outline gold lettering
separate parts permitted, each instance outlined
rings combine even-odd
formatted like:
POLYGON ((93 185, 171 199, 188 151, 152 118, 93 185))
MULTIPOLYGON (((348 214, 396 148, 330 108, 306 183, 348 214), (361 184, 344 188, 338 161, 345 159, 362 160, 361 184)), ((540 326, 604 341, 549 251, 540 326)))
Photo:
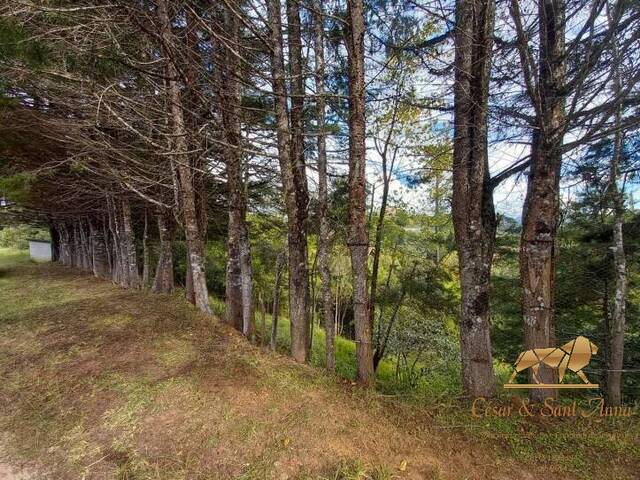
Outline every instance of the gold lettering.
POLYGON ((553 406, 554 399, 551 397, 549 397, 544 400, 544 405, 541 409, 539 414, 543 417, 553 416, 554 412, 554 404, 553 406))
POLYGON ((590 398, 588 404, 590 410, 584 411, 586 410, 581 410, 581 416, 586 418, 594 416, 600 414, 604 406, 604 402, 602 398, 590 398))
POLYGON ((472 416, 478 418, 482 418, 483 415, 479 415, 477 412, 476 408, 476 404, 481 402, 485 404, 486 404, 486 399, 485 401, 484 397, 478 397, 473 401, 472 408, 472 416))

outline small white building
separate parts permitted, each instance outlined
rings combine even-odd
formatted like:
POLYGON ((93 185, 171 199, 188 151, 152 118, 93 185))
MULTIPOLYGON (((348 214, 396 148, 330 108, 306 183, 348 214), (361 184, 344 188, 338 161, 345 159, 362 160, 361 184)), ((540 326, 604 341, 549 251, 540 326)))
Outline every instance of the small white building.
POLYGON ((40 262, 52 262, 52 253, 51 242, 43 240, 29 240, 29 244, 30 258, 35 261, 40 262))

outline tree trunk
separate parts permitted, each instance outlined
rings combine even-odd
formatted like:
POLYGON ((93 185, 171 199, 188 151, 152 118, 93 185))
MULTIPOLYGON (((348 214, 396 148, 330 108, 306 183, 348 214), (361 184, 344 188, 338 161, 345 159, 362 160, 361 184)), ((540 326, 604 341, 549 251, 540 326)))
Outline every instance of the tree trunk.
POLYGON ((261 293, 259 299, 260 307, 261 321, 260 342, 260 346, 264 346, 266 339, 266 305, 261 293))
POLYGON ((108 217, 103 214, 102 217, 101 224, 106 253, 107 264, 111 277, 114 266, 112 252, 112 241, 109 237, 108 217))
POLYGON ((122 203, 123 245, 125 253, 125 260, 127 272, 127 286, 131 288, 140 288, 140 280, 137 261, 135 242, 135 238, 131 222, 131 214, 129 201, 123 198, 122 203))
POLYGON ((112 239, 112 254, 113 259, 112 278, 113 282, 119 284, 123 283, 122 252, 119 232, 117 206, 116 202, 111 197, 107 197, 107 202, 109 222, 109 227, 112 239))
POLYGON ((331 289, 330 255, 331 245, 331 230, 328 217, 328 191, 325 120, 325 78, 323 5, 319 0, 315 0, 313 5, 314 25, 315 75, 316 98, 317 142, 318 158, 317 162, 318 174, 318 214, 320 225, 318 243, 318 262, 321 281, 321 291, 323 318, 323 323, 325 331, 325 355, 326 369, 330 372, 335 372, 335 327, 331 289))
MULTIPOLYGON (((225 293, 226 297, 225 304, 226 322, 239 331, 243 330, 242 285, 240 262, 240 251, 238 225, 232 218, 235 214, 231 209, 231 199, 230 197, 229 214, 228 236, 227 240, 228 254, 226 269, 226 276, 225 293)), ((228 180, 228 188, 231 196, 231 187, 228 180)))
POLYGON ((110 275, 107 253, 107 246, 105 242, 102 225, 94 219, 89 219, 90 235, 93 255, 92 256, 92 268, 94 276, 104 279, 108 278, 110 275))
POLYGON ((615 280, 615 293, 613 310, 610 325, 609 367, 607 371, 606 394, 609 406, 620 406, 622 399, 622 375, 624 355, 624 337, 626 325, 626 300, 627 284, 626 261, 624 250, 623 231, 623 211, 621 206, 616 205, 613 229, 613 245, 615 280))
MULTIPOLYGON (((398 98, 393 100, 393 107, 387 133, 381 147, 377 138, 374 138, 374 143, 377 151, 381 159, 383 188, 380 207, 376 224, 371 277, 370 284, 370 310, 369 312, 371 324, 374 325, 377 300, 378 281, 381 253, 382 242, 384 237, 384 222, 388 203, 390 184, 394 170, 394 166, 398 150, 396 146, 392 146, 393 152, 389 160, 389 147, 392 145, 394 133, 401 101, 399 95, 401 91, 401 82, 398 82, 397 90, 398 94, 398 98)), ((381 337, 376 334, 374 342, 374 369, 376 369, 381 359, 381 351, 384 349, 379 342, 381 337)), ((372 192, 372 196, 371 207, 369 215, 369 222, 371 222, 373 211, 373 199, 375 187, 372 192)), ((380 320, 382 320, 382 309, 380 309, 380 320)), ((378 324, 378 331, 379 333, 380 324, 378 324)))
POLYGON ((77 229, 80 265, 79 265, 82 270, 86 272, 93 272, 92 261, 90 251, 89 236, 86 228, 84 219, 77 220, 77 229))
MULTIPOLYGON (((306 362, 308 357, 309 313, 308 305, 309 299, 306 221, 308 205, 308 194, 306 188, 306 175, 304 164, 300 165, 302 152, 298 152, 294 147, 298 139, 291 137, 289 125, 282 40, 281 9, 280 0, 268 0, 268 16, 270 20, 270 29, 272 52, 271 65, 272 81, 275 103, 278 154, 288 220, 289 310, 291 330, 291 352, 294 359, 299 362, 306 362), (292 153, 296 154, 298 158, 292 158, 292 153)), ((291 61, 296 62, 295 51, 291 61)))
POLYGON ((161 35, 166 58, 166 64, 171 115, 175 138, 174 142, 175 154, 174 154, 178 172, 184 225, 188 254, 188 266, 194 294, 195 304, 200 311, 211 313, 206 282, 203 238, 197 215, 195 190, 192 177, 191 165, 188 153, 187 136, 182 106, 181 89, 177 79, 179 78, 178 71, 173 59, 170 49, 174 39, 166 0, 157 0, 158 7, 157 11, 161 26, 161 35))
MULTIPOLYGON (((388 201, 389 189, 395 161, 395 152, 389 165, 387 154, 387 148, 392 137, 393 124, 395 123, 396 109, 394 109, 392 125, 384 149, 380 151, 383 174, 383 189, 380 208, 376 226, 373 253, 373 260, 371 277, 370 296, 370 321, 373 326, 374 322, 376 308, 379 270, 382 243, 384 232, 384 222, 388 201)), ((376 333, 374 344, 374 354, 373 358, 374 366, 374 370, 377 370, 379 363, 383 356, 386 346, 386 342, 376 333)), ((377 333, 379 332, 383 314, 382 308, 380 308, 379 322, 377 333)), ((387 280, 387 285, 389 284, 391 273, 391 268, 387 280)), ((390 327, 394 324, 390 321, 389 325, 390 327)))
POLYGON ((188 302, 195 305, 196 302, 195 297, 195 293, 193 281, 193 269, 191 264, 190 249, 187 241, 186 255, 185 266, 186 264, 185 279, 185 297, 188 302))
POLYGON ((289 159, 295 193, 295 223, 289 226, 290 233, 289 242, 290 293, 289 302, 292 354, 295 359, 300 362, 310 361, 310 350, 309 285, 306 223, 309 204, 304 152, 304 126, 303 122, 304 96, 304 81, 302 73, 302 45, 299 4, 298 0, 287 0, 287 35, 289 51, 289 67, 291 80, 290 145, 289 159))
POLYGON ((56 226, 52 224, 49 229, 50 233, 51 241, 52 262, 56 262, 61 259, 60 250, 60 236, 59 231, 56 226))
POLYGON ((61 263, 65 266, 72 266, 72 258, 70 241, 69 232, 67 226, 64 222, 60 222, 56 228, 59 233, 60 243, 60 259, 61 263))
POLYGON ((160 244, 160 248, 152 291, 156 293, 171 293, 174 288, 173 255, 172 248, 173 235, 172 220, 170 215, 165 212, 160 212, 157 216, 158 227, 160 244))
MULTIPOLYGON (((251 336, 254 322, 253 317, 252 270, 249 237, 246 219, 246 196, 242 178, 243 162, 241 147, 240 101, 239 68, 237 55, 226 46, 221 46, 219 54, 220 64, 218 71, 220 110, 225 141, 224 148, 226 163, 228 202, 228 258, 226 274, 226 321, 247 336, 251 336)), ((225 8, 220 23, 225 25, 227 34, 231 37, 231 42, 236 46, 239 41, 239 21, 234 13, 225 8)))
POLYGON ((353 302, 357 365, 357 381, 363 385, 372 386, 375 379, 373 364, 372 325, 369 313, 368 290, 368 235, 366 221, 366 178, 365 171, 366 155, 365 90, 364 65, 364 36, 365 32, 363 0, 347 0, 348 18, 347 44, 349 85, 349 208, 349 228, 348 239, 351 256, 353 284, 353 302))
MULTIPOLYGON (((539 113, 536 119, 538 128, 534 131, 531 150, 531 162, 527 192, 523 209, 523 225, 520 249, 520 272, 522 287, 522 306, 525 336, 525 348, 530 349, 555 346, 554 319, 554 305, 556 246, 556 235, 559 212, 559 191, 564 127, 564 97, 562 93, 565 78, 564 47, 564 4, 562 0, 546 0, 539 3, 540 49, 538 71, 539 113)), ((555 390, 533 389, 529 391, 531 400, 540 402, 557 394, 555 390)), ((539 377, 543 383, 556 383, 556 378, 552 369, 542 366, 539 377)))
POLYGON ((77 231, 79 242, 80 267, 83 271, 88 272, 92 272, 92 265, 90 252, 89 237, 85 223, 84 219, 77 220, 77 231))
POLYGON ((275 271, 274 293, 272 315, 272 323, 270 343, 271 350, 275 352, 277 345, 277 333, 279 312, 280 308, 281 284, 281 278, 285 260, 284 254, 280 253, 277 257, 275 271))
POLYGON ((472 397, 480 396, 491 397, 496 394, 496 384, 493 372, 490 336, 490 309, 489 300, 490 276, 495 238, 496 223, 489 172, 487 144, 487 112, 495 5, 493 0, 458 0, 456 9, 455 100, 454 125, 453 191, 452 210, 458 254, 461 295, 461 304, 459 318, 463 386, 465 394, 472 397))
MULTIPOLYGON (((627 274, 623 232, 624 214, 624 194, 618 189, 619 167, 623 149, 622 112, 621 106, 617 105, 615 116, 614 148, 610 163, 609 194, 613 207, 614 216, 613 231, 613 243, 612 248, 614 260, 615 284, 615 292, 613 310, 611 317, 609 333, 608 366, 606 380, 606 395, 608 404, 612 406, 619 406, 622 402, 622 375, 624 355, 624 338, 626 323, 627 274)), ((620 55, 616 39, 613 39, 613 58, 612 62, 613 74, 613 94, 619 96, 622 89, 620 74, 620 55)))
POLYGON ((118 273, 118 283, 124 287, 129 287, 129 276, 128 253, 126 242, 126 237, 124 231, 122 209, 121 202, 118 203, 114 198, 114 206, 115 218, 114 218, 117 235, 117 240, 116 247, 118 251, 119 258, 118 273), (120 203, 120 208, 118 208, 119 203, 120 203))
POLYGON ((242 334, 248 338, 253 338, 255 327, 253 296, 253 274, 251 256, 251 249, 248 231, 248 227, 243 214, 243 221, 241 225, 240 250, 241 282, 242 288, 243 323, 242 334))
POLYGON ((143 249, 143 258, 142 281, 142 288, 146 290, 149 288, 150 278, 150 273, 148 241, 148 216, 147 209, 145 206, 144 215, 144 227, 142 243, 143 249))

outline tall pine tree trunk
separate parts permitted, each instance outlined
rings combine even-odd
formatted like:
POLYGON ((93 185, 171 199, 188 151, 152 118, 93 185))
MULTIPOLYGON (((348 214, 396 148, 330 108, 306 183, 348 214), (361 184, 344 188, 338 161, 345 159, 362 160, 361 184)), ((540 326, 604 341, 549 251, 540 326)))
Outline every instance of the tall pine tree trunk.
POLYGON ((277 343, 278 321, 280 308, 281 286, 282 272, 284 267, 285 259, 284 253, 279 253, 276 260, 274 288, 272 312, 272 323, 270 343, 270 347, 272 351, 275 351, 277 347, 277 343))
POLYGON ((156 293, 171 293, 174 288, 173 255, 172 250, 173 232, 172 219, 168 212, 162 211, 157 214, 157 220, 159 235, 160 247, 152 291, 156 293))
POLYGON ((353 304, 356 344, 357 370, 357 381, 368 386, 374 385, 375 373, 373 365, 372 324, 369 314, 368 283, 368 234, 366 220, 366 175, 365 171, 366 157, 365 86, 364 38, 365 30, 363 0, 347 0, 348 18, 347 44, 349 89, 349 176, 348 180, 349 190, 349 223, 348 242, 351 255, 353 287, 353 304))
POLYGON ((178 172, 181 202, 188 255, 188 265, 195 304, 200 311, 211 313, 206 282, 203 236, 198 217, 196 205, 196 194, 193 179, 193 174, 188 153, 187 134, 184 117, 178 71, 170 48, 175 39, 173 33, 166 0, 157 0, 157 11, 161 27, 161 35, 166 58, 166 63, 168 90, 171 117, 175 139, 173 143, 175 160, 178 172))
MULTIPOLYGON (((306 189, 306 175, 304 164, 300 165, 301 152, 295 149, 296 139, 292 138, 289 125, 282 38, 281 11, 281 4, 279 0, 268 0, 268 15, 270 22, 272 88, 274 95, 274 107, 276 115, 276 130, 280 168, 288 220, 289 310, 291 330, 291 352, 294 359, 299 362, 306 362, 308 358, 309 314, 308 304, 309 298, 306 223, 308 196, 306 189), (295 152, 296 158, 291 156, 295 152)), ((294 62, 296 56, 294 52, 292 59, 294 62)))
POLYGON ((49 229, 50 233, 51 240, 52 262, 56 262, 61 260, 60 243, 60 234, 58 229, 55 224, 51 224, 49 229))
MULTIPOLYGON (((248 228, 246 220, 246 192, 243 182, 243 162, 241 145, 240 103, 241 97, 238 79, 240 75, 237 54, 227 45, 220 45, 218 49, 219 66, 217 74, 220 110, 225 141, 224 150, 226 165, 228 200, 228 257, 226 273, 226 321, 247 336, 251 336, 253 323, 252 272, 248 228)), ((240 38, 239 21, 234 13, 225 8, 220 13, 220 24, 225 26, 225 34, 229 36, 232 44, 236 49, 240 38)))
POLYGON ((455 106, 454 124, 453 191, 452 207, 455 235, 457 244, 461 293, 461 304, 459 318, 463 386, 465 395, 489 397, 496 395, 496 382, 493 372, 490 333, 490 309, 489 300, 490 278, 495 239, 496 221, 489 172, 487 134, 488 99, 495 7, 494 0, 459 0, 456 5, 455 106))
MULTIPOLYGON (((540 46, 538 66, 538 98, 532 101, 538 101, 537 128, 532 136, 531 161, 527 192, 523 209, 523 225, 520 249, 520 274, 522 286, 522 306, 526 349, 551 347, 555 345, 554 302, 556 251, 556 235, 559 218, 559 194, 563 139, 565 125, 564 96, 562 92, 565 80, 564 23, 564 0, 544 0, 539 2, 539 14, 540 46)), ((533 401, 541 401, 556 394, 556 390, 530 389, 530 396, 533 401)), ((553 369, 542 366, 539 377, 542 383, 556 383, 553 369)))
POLYGON ((106 240, 103 234, 104 231, 101 224, 94 218, 89 218, 90 236, 92 247, 92 268, 94 276, 104 279, 108 278, 110 274, 110 267, 108 261, 106 240))
POLYGON ((302 40, 300 22, 300 2, 296 0, 286 0, 287 16, 287 34, 289 53, 289 71, 291 79, 290 146, 290 161, 295 192, 296 213, 294 227, 290 226, 289 249, 289 283, 290 287, 289 308, 291 320, 292 355, 299 361, 308 361, 310 356, 310 331, 309 304, 310 300, 307 243, 308 192, 304 150, 304 81, 302 71, 302 40))
POLYGON ((148 216, 147 209, 145 206, 144 213, 144 226, 142 242, 143 250, 143 258, 142 279, 141 283, 143 289, 148 289, 150 280, 150 254, 148 246, 148 216))
POLYGON ((140 288, 140 279, 138 271, 138 267, 135 242, 135 237, 132 225, 130 205, 128 199, 123 199, 121 203, 122 209, 122 224, 123 228, 122 235, 123 249, 125 261, 126 277, 127 278, 126 285, 131 288, 140 288))
POLYGON ((317 0, 314 3, 314 36, 316 103, 317 139, 318 197, 318 215, 320 223, 318 243, 318 262, 321 280, 321 294, 323 309, 323 324, 325 331, 325 352, 326 369, 330 372, 335 372, 335 325, 333 311, 333 302, 331 294, 330 252, 331 246, 331 230, 328 217, 328 193, 325 118, 325 92, 324 79, 325 73, 323 7, 321 2, 317 0))
MULTIPOLYGON (((609 405, 618 406, 622 403, 622 374, 624 355, 624 337, 626 325, 626 300, 628 283, 624 245, 623 227, 624 219, 624 196, 618 187, 619 167, 623 149, 622 108, 618 104, 615 114, 615 128, 613 152, 610 163, 609 186, 609 194, 613 207, 614 218, 613 227, 613 243, 612 247, 614 264, 615 286, 614 304, 609 328, 608 365, 606 380, 606 396, 609 405)), ((616 38, 612 43, 613 94, 618 98, 622 90, 620 71, 620 64, 621 60, 616 38)), ((611 24, 611 15, 609 14, 610 26, 611 24)))

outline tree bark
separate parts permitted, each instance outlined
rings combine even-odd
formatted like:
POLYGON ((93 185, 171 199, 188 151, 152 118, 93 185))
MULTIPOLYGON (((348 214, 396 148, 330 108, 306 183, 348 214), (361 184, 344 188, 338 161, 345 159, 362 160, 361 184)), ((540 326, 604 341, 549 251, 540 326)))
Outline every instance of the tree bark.
POLYGON ((496 384, 493 372, 490 333, 490 308, 489 299, 490 277, 495 238, 496 223, 488 162, 487 137, 487 115, 495 5, 493 0, 458 0, 456 9, 455 96, 454 129, 453 186, 452 210, 458 255, 461 295, 461 302, 459 319, 463 390, 467 396, 493 397, 496 393, 496 384))
POLYGON ((191 164, 188 153, 187 136, 183 111, 180 85, 178 83, 178 72, 170 47, 175 39, 173 34, 166 0, 157 0, 157 11, 161 26, 161 36, 166 59, 171 118, 173 123, 175 139, 174 144, 175 152, 174 156, 178 171, 183 218, 188 254, 188 265, 193 288, 195 304, 200 311, 211 313, 206 282, 205 270, 203 237, 199 224, 196 206, 196 195, 192 177, 191 164))
POLYGON ((58 229, 56 225, 52 224, 49 229, 50 233, 51 243, 52 258, 52 262, 56 262, 61 259, 60 250, 60 234, 58 229))
POLYGON ((281 253, 277 255, 275 270, 274 293, 272 312, 272 323, 270 343, 270 347, 272 351, 275 351, 277 346, 277 336, 278 320, 280 307, 281 285, 281 278, 285 260, 285 254, 281 253))
MULTIPOLYGON (((608 404, 612 406, 619 406, 622 402, 622 375, 624 355, 624 337, 626 325, 626 300, 628 284, 623 232, 624 214, 624 196, 618 187, 619 167, 623 149, 622 112, 621 105, 617 105, 614 119, 615 129, 613 151, 610 162, 609 185, 608 193, 613 205, 614 220, 613 225, 613 244, 611 248, 613 252, 615 279, 615 290, 613 310, 611 315, 609 332, 608 365, 606 380, 606 395, 608 404)), ((613 39, 612 44, 613 94, 619 96, 622 89, 620 70, 620 53, 618 49, 617 40, 613 39)), ((608 12, 610 26, 612 22, 610 12, 608 12)))
MULTIPOLYGON (((229 220, 227 244, 227 249, 228 255, 226 269, 226 273, 225 296, 226 294, 225 306, 226 322, 237 330, 242 332, 243 326, 242 284, 240 262, 240 250, 239 233, 237 223, 231 218, 236 213, 231 210, 231 199, 230 197, 229 214, 229 220)), ((228 179, 228 187, 231 198, 231 186, 228 179)))
POLYGON ((131 288, 140 288, 140 279, 138 269, 136 250, 135 243, 135 238, 131 221, 131 213, 129 201, 126 199, 122 199, 122 217, 123 233, 122 237, 124 254, 125 254, 125 264, 127 279, 127 286, 131 288))
POLYGON ((331 289, 330 255, 331 243, 331 229, 328 217, 328 193, 327 168, 325 118, 325 77, 324 40, 323 5, 319 0, 315 0, 313 5, 314 27, 315 71, 316 103, 317 139, 318 197, 318 215, 320 223, 318 243, 318 263, 321 280, 321 294, 323 309, 323 324, 325 332, 325 361, 327 372, 335 372, 335 327, 331 289))
POLYGON ((144 215, 144 226, 142 243, 143 249, 143 257, 142 280, 142 289, 149 289, 150 273, 148 241, 148 216, 147 209, 145 206, 144 215))
POLYGON ((353 302, 357 365, 357 381, 366 386, 372 386, 375 379, 373 364, 372 325, 369 313, 368 284, 368 235, 366 221, 366 176, 365 171, 366 155, 365 90, 364 65, 364 36, 365 32, 363 0, 347 0, 348 16, 347 49, 348 59, 349 95, 349 176, 348 180, 349 190, 349 228, 348 239, 351 256, 353 284, 353 302))
POLYGON ((195 293, 193 281, 193 270, 191 262, 191 250, 187 241, 186 250, 186 256, 185 263, 186 267, 185 278, 185 297, 188 302, 194 305, 196 302, 195 297, 195 293))
POLYGON ((289 302, 292 354, 297 361, 301 362, 310 360, 310 331, 309 302, 310 298, 307 244, 308 191, 306 174, 304 150, 304 124, 303 120, 304 98, 304 81, 302 73, 302 44, 299 0, 287 0, 287 35, 289 51, 289 71, 291 80, 290 145, 289 159, 295 193, 295 224, 289 227, 290 232, 289 243, 290 293, 289 302))
POLYGON ((88 272, 93 272, 92 261, 90 249, 90 241, 84 219, 81 219, 76 222, 77 228, 80 267, 83 271, 88 272))
POLYGON ((111 251, 110 255, 112 260, 111 275, 112 280, 114 283, 118 283, 118 279, 119 271, 118 273, 119 262, 118 241, 116 237, 116 232, 114 220, 114 207, 111 199, 108 195, 106 198, 107 208, 107 224, 111 240, 109 246, 111 251))
POLYGON ((255 331, 255 322, 253 296, 253 275, 251 255, 251 248, 249 239, 248 226, 244 217, 247 215, 243 213, 243 221, 241 225, 240 250, 241 281, 242 291, 243 325, 242 334, 248 338, 253 338, 255 331))
MULTIPOLYGON (((537 128, 532 136, 531 161, 526 198, 523 209, 523 225, 520 249, 520 274, 522 286, 522 306, 525 336, 525 348, 530 349, 555 346, 554 321, 554 305, 556 246, 556 236, 559 214, 559 193, 563 138, 565 127, 565 101, 562 91, 565 80, 564 23, 564 2, 560 0, 544 0, 539 3, 539 13, 540 47, 538 67, 538 99, 531 99, 538 102, 537 128)), ((557 394, 555 390, 533 389, 529 391, 531 400, 540 402, 557 394)), ((542 383, 556 383, 554 371, 542 365, 539 376, 542 383)), ((534 382, 530 372, 530 381, 534 382)))
POLYGON ((112 251, 112 245, 113 241, 110 237, 108 222, 108 217, 103 213, 101 221, 102 233, 104 241, 106 253, 107 264, 111 277, 114 266, 112 251))
POLYGON ((92 268, 94 276, 104 279, 108 278, 110 275, 110 267, 108 261, 106 240, 104 237, 102 225, 96 219, 89 219, 90 235, 93 255, 92 256, 92 268))
POLYGON ((262 294, 259 295, 260 311, 261 322, 260 341, 260 346, 264 346, 266 339, 266 305, 264 299, 262 298, 262 294))
POLYGON ((91 244, 88 223, 86 219, 83 218, 78 221, 78 230, 80 237, 81 256, 82 262, 82 269, 86 272, 93 272, 92 257, 91 244))
POLYGON ((171 293, 174 288, 173 255, 172 251, 173 231, 171 216, 166 212, 159 212, 157 216, 157 220, 160 244, 160 248, 152 291, 156 293, 171 293))
MULTIPOLYGON (((299 362, 306 362, 308 358, 309 312, 308 306, 309 300, 307 242, 306 222, 308 206, 308 198, 305 166, 300 164, 300 154, 294 147, 297 140, 290 135, 287 105, 287 94, 284 76, 285 72, 282 41, 281 8, 280 0, 268 0, 268 11, 272 54, 271 63, 272 83, 275 100, 276 126, 278 153, 288 221, 289 308, 291 335, 291 352, 294 359, 299 362), (298 156, 292 159, 292 153, 298 156)), ((295 51, 291 61, 296 62, 295 51)))
POLYGON ((70 241, 69 232, 67 226, 65 222, 59 222, 56 228, 59 233, 60 245, 60 259, 61 263, 65 266, 72 266, 72 258, 70 241))
MULTIPOLYGON (((240 87, 238 79, 240 75, 237 55, 225 45, 219 48, 218 93, 223 130, 225 139, 224 150, 226 162, 228 200, 228 257, 226 273, 226 321, 247 336, 251 336, 254 322, 253 315, 253 303, 251 253, 246 215, 246 198, 242 175, 243 161, 241 148, 240 97, 240 87)), ((231 43, 237 46, 240 36, 238 18, 226 7, 221 14, 221 24, 224 24, 231 43)))

